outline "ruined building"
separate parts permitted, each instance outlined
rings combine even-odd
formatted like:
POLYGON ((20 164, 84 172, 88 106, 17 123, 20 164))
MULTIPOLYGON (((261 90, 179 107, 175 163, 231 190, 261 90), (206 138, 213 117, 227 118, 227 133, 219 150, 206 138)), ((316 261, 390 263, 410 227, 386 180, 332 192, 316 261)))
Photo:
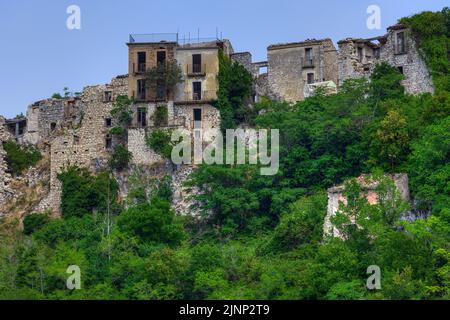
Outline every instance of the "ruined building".
MULTIPOLYGON (((37 207, 52 209, 54 213, 59 213, 61 185, 56 175, 70 165, 86 166, 95 172, 105 167, 115 143, 109 131, 114 126, 111 111, 118 96, 127 95, 135 100, 133 118, 128 130, 127 143, 128 150, 133 154, 133 164, 147 166, 163 165, 165 160, 145 144, 145 136, 157 127, 164 129, 179 128, 187 129, 193 135, 201 135, 206 143, 215 139, 212 133, 220 128, 220 113, 212 104, 217 99, 219 64, 218 54, 220 49, 233 60, 243 65, 254 77, 253 103, 264 97, 291 102, 299 101, 313 94, 317 87, 323 87, 327 93, 334 93, 346 79, 369 76, 378 62, 386 62, 398 68, 406 77, 403 83, 408 93, 433 92, 433 86, 428 70, 409 31, 399 24, 389 28, 386 35, 372 39, 346 39, 338 42, 338 51, 331 39, 327 39, 270 45, 267 50, 267 61, 252 62, 251 52, 235 52, 229 40, 211 39, 180 40, 177 34, 131 35, 128 44, 128 74, 115 77, 109 84, 86 87, 79 96, 67 98, 43 100, 29 105, 26 116, 8 120, 0 119, 0 141, 14 139, 20 143, 36 145, 50 160, 50 191, 37 207), (153 67, 171 62, 178 64, 182 72, 182 80, 170 91, 160 83, 150 89, 145 82, 145 72, 153 67), (158 108, 167 108, 167 118, 164 124, 155 124, 153 115, 158 108)), ((182 183, 193 167, 177 167, 172 173, 175 203, 183 203, 182 183)), ((9 177, 5 171, 4 152, 0 142, 0 207, 7 200, 9 177)), ((121 193, 126 194, 126 177, 121 180, 121 193)))
MULTIPOLYGON (((344 194, 345 190, 345 185, 339 185, 327 189, 328 199, 327 213, 326 215, 324 225, 324 235, 339 237, 341 236, 338 229, 332 224, 332 219, 340 209, 340 203, 347 205, 347 200, 344 194)), ((377 204, 379 200, 379 196, 377 191, 380 181, 375 179, 369 175, 362 175, 355 180, 360 185, 361 192, 361 196, 365 197, 368 203, 371 205, 377 204)), ((410 199, 408 175, 403 173, 399 174, 388 175, 385 177, 392 181, 401 199, 408 202, 410 199)))
POLYGON ((429 72, 423 60, 420 55, 416 43, 409 30, 402 25, 398 24, 388 28, 388 34, 376 38, 366 39, 359 39, 349 38, 338 42, 339 50, 339 84, 342 84, 347 79, 363 77, 369 77, 377 63, 385 62, 397 68, 405 77, 402 83, 408 93, 415 94, 425 92, 434 92, 434 87, 429 72))

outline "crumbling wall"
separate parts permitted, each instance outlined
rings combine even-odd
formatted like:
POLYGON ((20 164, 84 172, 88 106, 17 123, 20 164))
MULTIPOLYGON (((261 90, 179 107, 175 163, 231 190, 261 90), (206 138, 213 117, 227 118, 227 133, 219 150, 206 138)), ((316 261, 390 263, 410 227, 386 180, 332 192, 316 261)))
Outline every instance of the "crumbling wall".
POLYGON ((75 126, 79 124, 81 116, 82 103, 80 98, 70 97, 72 98, 54 99, 52 98, 36 102, 28 107, 27 112, 27 130, 24 136, 24 142, 36 145, 48 144, 52 139, 58 135, 69 126, 75 126))
POLYGON ((86 87, 83 91, 81 96, 82 108, 82 119, 80 125, 75 127, 63 128, 64 132, 55 138, 51 143, 51 175, 50 179, 51 187, 49 206, 53 209, 54 213, 59 213, 61 186, 57 176, 63 169, 69 166, 75 165, 89 168, 94 171, 102 169, 105 165, 109 156, 109 150, 106 149, 106 137, 109 133, 110 128, 106 126, 106 119, 111 117, 110 112, 113 106, 115 99, 120 95, 127 95, 128 91, 128 78, 125 76, 120 76, 112 80, 111 84, 86 87), (105 91, 113 92, 111 101, 105 101, 105 91))
POLYGON ((353 39, 347 39, 338 42, 339 50, 339 62, 338 75, 339 79, 338 81, 339 85, 343 84, 345 80, 365 77, 369 77, 373 70, 378 60, 369 52, 373 50, 363 42, 359 42, 353 39), (358 55, 358 47, 362 48, 362 60, 358 55))
MULTIPOLYGON (((332 224, 331 219, 338 212, 340 203, 346 204, 346 199, 344 195, 345 189, 344 184, 327 189, 328 197, 327 214, 324 223, 324 235, 330 235, 336 237, 340 236, 339 232, 336 227, 332 224)), ((378 201, 378 196, 376 190, 379 185, 379 181, 374 181, 367 175, 361 175, 357 180, 369 204, 376 204, 378 201)), ((406 201, 410 200, 409 186, 408 175, 403 173, 390 175, 387 177, 391 178, 401 198, 406 201)))
POLYGON ((342 85, 345 80, 364 77, 368 78, 372 73, 376 65, 380 63, 385 62, 395 67, 399 68, 406 78, 401 82, 407 93, 414 94, 426 92, 434 92, 434 88, 431 77, 425 63, 420 55, 415 41, 410 30, 401 25, 398 25, 388 28, 388 33, 384 36, 377 38, 380 42, 379 44, 373 43, 371 39, 353 39, 349 38, 338 42, 339 48, 339 85, 342 85), (405 33, 405 52, 399 52, 396 49, 396 37, 399 32, 405 33), (361 57, 358 52, 358 48, 363 51, 361 57), (379 55, 375 55, 375 51, 378 47, 379 55))
POLYGON ((398 26, 394 26, 388 29, 388 32, 386 44, 381 47, 380 60, 396 67, 402 67, 405 78, 402 83, 409 94, 416 94, 426 92, 434 92, 434 88, 430 74, 423 60, 418 51, 417 45, 412 35, 410 30, 398 26), (395 37, 398 32, 405 32, 406 52, 401 54, 395 52, 395 37))
POLYGON ((0 117, 0 217, 6 212, 2 212, 5 204, 12 196, 12 191, 9 185, 11 181, 11 177, 9 173, 7 173, 7 164, 5 159, 6 153, 3 147, 3 142, 7 141, 12 138, 8 131, 5 127, 5 119, 2 117, 0 117))

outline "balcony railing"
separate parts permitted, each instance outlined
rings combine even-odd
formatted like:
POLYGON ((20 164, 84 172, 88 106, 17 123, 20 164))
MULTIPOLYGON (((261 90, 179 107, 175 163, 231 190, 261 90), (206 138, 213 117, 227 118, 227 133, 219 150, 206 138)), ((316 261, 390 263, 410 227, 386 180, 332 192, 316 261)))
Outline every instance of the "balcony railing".
POLYGON ((204 64, 190 64, 186 65, 186 74, 189 76, 204 76, 206 73, 206 65, 204 64))
POLYGON ((145 91, 140 91, 142 92, 137 92, 135 96, 136 100, 141 101, 145 101, 147 98, 147 92, 145 91))
POLYGON ((313 68, 315 65, 314 57, 305 57, 303 58, 302 59, 302 67, 305 68, 313 68))
POLYGON ((139 63, 138 65, 137 72, 142 73, 146 71, 146 63, 139 63))
POLYGON ((216 91, 212 90, 204 90, 200 93, 196 92, 186 93, 177 99, 177 102, 207 102, 217 100, 217 95, 216 91))

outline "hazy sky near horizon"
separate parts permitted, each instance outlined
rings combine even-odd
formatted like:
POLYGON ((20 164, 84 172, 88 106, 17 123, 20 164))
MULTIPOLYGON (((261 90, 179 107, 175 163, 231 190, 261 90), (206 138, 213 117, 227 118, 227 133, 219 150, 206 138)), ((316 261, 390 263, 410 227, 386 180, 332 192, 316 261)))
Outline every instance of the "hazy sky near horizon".
POLYGON ((21 0, 0 0, 0 31, 2 43, 0 53, 0 115, 11 117, 26 111, 27 106, 34 101, 46 98, 66 87, 74 92, 81 91, 84 86, 109 82, 114 76, 127 73, 127 42, 129 33, 152 33, 179 32, 180 36, 186 35, 196 36, 199 28, 201 37, 215 37, 217 27, 224 38, 230 39, 236 52, 251 51, 254 61, 265 60, 267 46, 274 43, 300 41, 310 38, 332 38, 334 42, 347 37, 371 37, 384 34, 386 27, 393 24, 401 17, 426 10, 438 11, 449 4, 448 0, 326 0, 306 1, 284 0, 269 1, 263 0, 229 0, 225 1, 203 0, 176 1, 172 0, 21 0), (366 25, 368 5, 378 5, 381 9, 381 30, 369 30, 366 25), (69 30, 66 26, 66 21, 69 16, 66 12, 69 5, 78 5, 81 10, 81 30, 69 30))

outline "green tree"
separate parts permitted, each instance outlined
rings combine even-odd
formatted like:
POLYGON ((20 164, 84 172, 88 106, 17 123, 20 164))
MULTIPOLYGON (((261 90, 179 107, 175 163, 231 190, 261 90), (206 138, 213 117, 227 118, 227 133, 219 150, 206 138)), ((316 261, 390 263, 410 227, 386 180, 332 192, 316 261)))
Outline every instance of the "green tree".
POLYGON ((184 237, 183 227, 179 220, 175 215, 168 202, 155 197, 151 200, 151 204, 146 203, 135 206, 122 213, 117 220, 117 225, 122 231, 131 235, 136 235, 143 241, 154 243, 164 243, 173 246, 179 244, 184 237))

